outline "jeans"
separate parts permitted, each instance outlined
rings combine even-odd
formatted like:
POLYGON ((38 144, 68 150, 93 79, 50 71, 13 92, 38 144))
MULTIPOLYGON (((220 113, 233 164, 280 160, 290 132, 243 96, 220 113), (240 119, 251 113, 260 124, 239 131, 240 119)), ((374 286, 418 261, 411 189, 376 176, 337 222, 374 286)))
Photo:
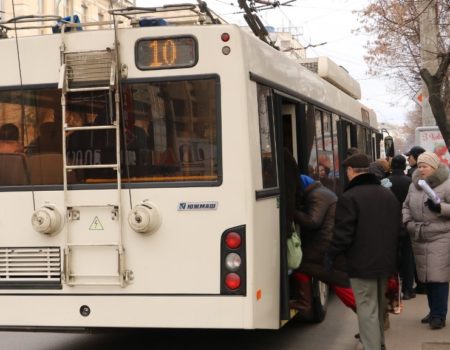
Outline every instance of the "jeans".
POLYGON ((428 303, 430 310, 430 314, 432 318, 436 317, 443 318, 445 321, 448 309, 449 285, 449 282, 440 283, 442 282, 430 282, 425 284, 427 288, 427 293, 428 303))

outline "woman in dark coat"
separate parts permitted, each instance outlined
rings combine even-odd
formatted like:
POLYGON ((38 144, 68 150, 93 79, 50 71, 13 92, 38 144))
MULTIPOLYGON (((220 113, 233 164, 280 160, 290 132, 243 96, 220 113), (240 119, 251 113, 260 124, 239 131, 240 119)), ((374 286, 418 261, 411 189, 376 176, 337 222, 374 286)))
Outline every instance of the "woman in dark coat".
POLYGON ((412 174, 412 183, 409 188, 408 194, 403 206, 403 221, 411 238, 418 278, 426 285, 428 301, 430 311, 428 315, 422 319, 422 323, 429 323, 431 328, 439 329, 444 327, 447 313, 450 275, 450 185, 449 170, 447 166, 441 164, 437 155, 431 152, 425 152, 418 156, 418 170, 412 174), (419 184, 419 180, 425 180, 440 199, 440 203, 436 204, 430 199, 419 184))
POLYGON ((350 287, 349 279, 346 272, 345 259, 343 255, 336 258, 333 271, 324 266, 324 257, 330 246, 333 235, 337 195, 318 181, 316 181, 305 175, 301 175, 301 183, 303 189, 301 199, 301 208, 295 212, 294 221, 301 225, 301 234, 303 257, 300 266, 295 272, 313 277, 327 283, 330 287, 346 306, 355 311, 356 307, 353 293, 350 287))
POLYGON ((301 208, 295 212, 295 222, 299 224, 301 228, 301 239, 302 243, 303 259, 298 271, 302 272, 317 278, 326 283, 337 283, 343 285, 348 285, 348 279, 345 273, 338 277, 332 276, 323 265, 324 256, 328 249, 333 235, 335 212, 337 197, 334 193, 318 181, 315 181, 307 176, 301 174, 301 182, 304 188, 302 192, 301 208))

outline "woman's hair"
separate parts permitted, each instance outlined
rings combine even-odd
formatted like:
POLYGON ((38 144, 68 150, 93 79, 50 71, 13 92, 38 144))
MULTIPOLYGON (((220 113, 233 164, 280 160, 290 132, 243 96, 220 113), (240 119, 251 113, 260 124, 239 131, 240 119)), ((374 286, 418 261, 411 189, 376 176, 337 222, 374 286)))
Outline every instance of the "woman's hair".
POLYGON ((2 125, 0 128, 0 140, 17 141, 19 140, 19 131, 18 127, 14 124, 10 123, 9 123, 2 125))

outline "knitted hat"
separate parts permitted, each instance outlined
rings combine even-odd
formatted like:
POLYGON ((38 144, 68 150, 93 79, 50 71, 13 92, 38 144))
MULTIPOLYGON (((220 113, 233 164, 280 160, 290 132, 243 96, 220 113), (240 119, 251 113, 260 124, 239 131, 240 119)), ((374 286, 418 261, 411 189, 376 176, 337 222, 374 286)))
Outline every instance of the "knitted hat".
POLYGON ((405 156, 409 157, 411 155, 416 161, 418 158, 418 156, 424 152, 425 152, 425 149, 420 146, 413 146, 406 154, 405 152, 405 156))
POLYGON ((366 155, 361 153, 357 153, 345 159, 342 164, 345 167, 359 168, 361 169, 365 168, 369 168, 369 159, 366 155))
POLYGON ((300 175, 300 179, 303 189, 305 189, 311 184, 315 182, 315 180, 310 177, 306 175, 300 175))
POLYGON ((392 159, 391 163, 391 167, 394 171, 394 169, 405 170, 406 168, 406 160, 404 156, 402 155, 397 155, 392 159))
POLYGON ((418 160, 417 161, 418 164, 423 163, 424 163, 435 169, 437 169, 440 163, 440 161, 438 157, 435 153, 427 151, 418 156, 418 160))

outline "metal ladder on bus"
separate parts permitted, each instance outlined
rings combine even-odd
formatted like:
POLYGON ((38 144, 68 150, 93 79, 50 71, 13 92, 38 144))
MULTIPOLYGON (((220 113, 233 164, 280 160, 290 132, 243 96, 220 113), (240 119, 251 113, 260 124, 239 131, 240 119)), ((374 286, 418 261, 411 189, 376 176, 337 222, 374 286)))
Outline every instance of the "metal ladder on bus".
POLYGON ((120 150, 119 103, 117 67, 115 53, 116 47, 93 51, 72 52, 66 50, 64 39, 64 27, 61 31, 61 65, 59 87, 61 91, 62 120, 63 124, 62 140, 63 150, 63 168, 64 202, 66 213, 64 260, 64 279, 66 284, 71 286, 80 285, 118 285, 123 287, 128 279, 124 266, 124 250, 122 242, 121 195, 120 150), (67 145, 67 132, 87 132, 99 130, 115 130, 115 162, 107 164, 68 164, 67 145), (88 169, 112 169, 116 174, 117 187, 115 203, 94 203, 95 198, 90 198, 88 204, 86 201, 74 202, 68 188, 68 174, 73 171, 88 169), (79 93, 107 91, 111 100, 115 102, 108 118, 110 124, 73 127, 67 124, 67 96, 70 92, 72 98, 79 93), (87 224, 79 225, 84 211, 91 212, 91 216, 87 222, 93 220, 88 230, 100 230, 105 228, 96 214, 103 209, 110 212, 110 219, 114 222, 109 233, 104 232, 101 239, 93 239, 90 232, 85 233, 87 224), (100 262, 102 258, 110 261, 112 270, 107 267, 96 267, 100 262), (112 111, 114 107, 116 111, 115 116, 112 111))

